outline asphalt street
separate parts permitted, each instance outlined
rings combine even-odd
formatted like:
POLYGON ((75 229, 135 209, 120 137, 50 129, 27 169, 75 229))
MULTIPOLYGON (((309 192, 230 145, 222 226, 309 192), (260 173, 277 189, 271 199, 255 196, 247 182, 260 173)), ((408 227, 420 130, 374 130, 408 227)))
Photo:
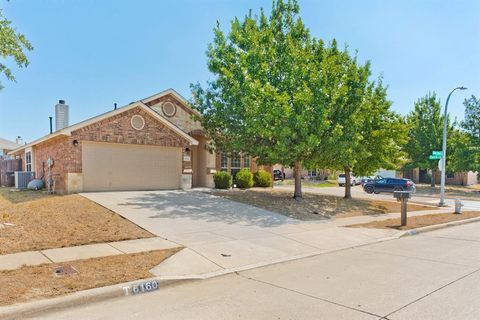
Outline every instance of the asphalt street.
POLYGON ((330 253, 205 280, 184 282, 162 288, 152 293, 125 297, 63 310, 53 313, 41 315, 41 319, 208 319, 412 319, 480 319, 480 223, 471 223, 418 235, 330 253))

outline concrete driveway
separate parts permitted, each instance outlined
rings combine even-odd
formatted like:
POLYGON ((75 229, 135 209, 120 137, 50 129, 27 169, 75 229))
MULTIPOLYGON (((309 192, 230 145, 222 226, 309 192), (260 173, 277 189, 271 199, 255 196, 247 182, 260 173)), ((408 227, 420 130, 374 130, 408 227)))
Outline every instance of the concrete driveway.
POLYGON ((235 202, 198 191, 147 191, 143 192, 121 192, 87 193, 82 195, 119 214, 158 236, 187 247, 151 271, 156 275, 168 279, 191 278, 204 278, 229 272, 238 271, 314 255, 334 250, 347 248, 395 237, 400 232, 393 230, 342 228, 342 224, 356 223, 370 221, 373 217, 358 217, 326 221, 304 222, 255 207, 235 202))

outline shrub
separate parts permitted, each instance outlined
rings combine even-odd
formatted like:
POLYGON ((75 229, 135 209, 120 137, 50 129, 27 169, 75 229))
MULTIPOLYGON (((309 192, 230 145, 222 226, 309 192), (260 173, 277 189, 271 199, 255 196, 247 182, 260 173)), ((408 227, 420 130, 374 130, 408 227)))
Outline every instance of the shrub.
POLYGON ((247 189, 245 188, 250 188, 254 185, 253 177, 252 173, 247 169, 244 168, 239 171, 238 172, 235 177, 235 182, 238 188, 247 189))
POLYGON ((213 177, 215 186, 215 188, 220 189, 229 189, 232 185, 232 177, 229 173, 221 171, 222 172, 216 172, 213 177))
POLYGON ((273 181, 272 174, 264 170, 260 170, 256 172, 255 172, 253 176, 254 184, 257 187, 272 187, 273 183, 273 181))

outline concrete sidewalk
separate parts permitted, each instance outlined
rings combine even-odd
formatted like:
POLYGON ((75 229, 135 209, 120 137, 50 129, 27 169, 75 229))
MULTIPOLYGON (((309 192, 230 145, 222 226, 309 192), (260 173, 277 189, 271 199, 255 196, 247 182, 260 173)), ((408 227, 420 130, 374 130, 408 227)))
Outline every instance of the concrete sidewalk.
POLYGON ((334 319, 409 320, 414 319, 431 320, 477 320, 480 312, 480 222, 431 232, 420 236, 403 238, 361 247, 227 275, 203 281, 191 281, 164 287, 152 293, 106 300, 93 304, 79 304, 47 314, 35 314, 26 318, 52 320, 86 319, 93 320, 126 319, 271 319, 334 319))
MULTIPOLYGON (((112 210, 158 236, 183 245, 187 248, 166 260, 150 271, 164 280, 179 279, 204 279, 221 274, 239 271, 320 254, 400 237, 405 232, 391 229, 373 229, 345 228, 346 225, 399 217, 398 213, 379 216, 365 216, 317 221, 301 221, 251 206, 193 190, 188 192, 182 191, 112 192, 82 194, 86 197, 112 210)), ((430 214, 436 212, 448 212, 452 209, 418 211, 410 215, 430 214)))
POLYGON ((19 268, 25 265, 29 265, 33 266, 48 263, 57 263, 70 261, 84 259, 142 252, 154 250, 168 249, 181 246, 179 244, 157 237, 150 238, 111 242, 94 244, 60 248, 50 249, 38 251, 32 251, 9 254, 4 255, 0 255, 0 270, 11 270, 19 268))

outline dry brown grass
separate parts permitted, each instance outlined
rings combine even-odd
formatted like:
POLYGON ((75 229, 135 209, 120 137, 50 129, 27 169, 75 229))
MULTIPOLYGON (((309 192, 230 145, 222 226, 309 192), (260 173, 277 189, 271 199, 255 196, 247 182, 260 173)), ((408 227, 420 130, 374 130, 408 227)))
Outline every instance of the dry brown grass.
POLYGON ((46 264, 38 266, 26 266, 18 269, 6 271, 0 271, 0 305, 6 305, 41 298, 52 297, 83 290, 137 280, 151 277, 149 270, 180 250, 182 248, 172 248, 174 249, 159 250, 141 253, 121 255, 75 261, 59 264, 46 264), (79 273, 58 278, 54 273, 54 268, 60 265, 72 265, 79 273))
MULTIPOLYGON (((334 216, 340 218, 363 215, 374 215, 395 212, 400 212, 401 206, 399 202, 393 201, 354 199, 347 200, 340 197, 317 194, 303 193, 303 201, 297 201, 292 198, 291 192, 271 189, 254 189, 248 190, 213 191, 213 194, 227 198, 231 200, 255 206, 271 211, 276 212, 301 220, 318 220, 327 219, 334 216)), ((419 204, 409 203, 409 211, 434 209, 434 207, 419 204)))
MULTIPOLYGON (((447 197, 471 200, 480 200, 480 185, 464 186, 456 186, 450 185, 446 186, 445 193, 447 197)), ((434 189, 429 185, 417 184, 416 195, 421 196, 432 196, 437 197, 440 193, 440 187, 437 185, 434 189)))
POLYGON ((153 235, 113 212, 79 195, 68 195, 64 196, 48 195, 38 192, 12 192, 6 188, 0 188, 0 223, 8 222, 16 225, 0 229, 0 254, 5 254, 31 250, 38 250, 96 243, 152 237, 153 235))
POLYGON ((380 221, 375 221, 367 223, 351 225, 347 226, 349 227, 376 228, 385 229, 389 229, 406 230, 419 228, 427 226, 440 224, 455 221, 473 218, 480 217, 480 212, 470 211, 469 213, 468 211, 461 214, 448 213, 438 214, 431 214, 418 216, 408 217, 407 222, 407 226, 400 226, 400 218, 391 219, 380 221))

